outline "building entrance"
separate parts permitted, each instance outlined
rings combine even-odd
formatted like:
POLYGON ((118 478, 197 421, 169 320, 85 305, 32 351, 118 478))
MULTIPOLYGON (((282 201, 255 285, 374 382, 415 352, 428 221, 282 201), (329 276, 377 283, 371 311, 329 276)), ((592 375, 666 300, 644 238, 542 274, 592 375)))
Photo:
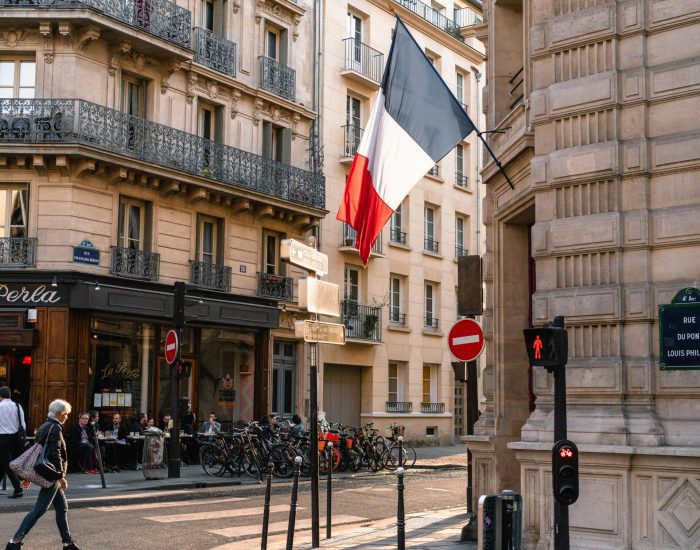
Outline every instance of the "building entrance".
POLYGON ((339 422, 347 425, 360 426, 361 392, 362 371, 360 367, 344 365, 331 365, 325 364, 324 369, 323 394, 323 407, 326 413, 326 419, 330 422, 339 422))
POLYGON ((24 410, 25 418, 28 417, 29 397, 32 361, 31 349, 0 348, 0 386, 7 386, 11 388, 12 394, 12 400, 20 404, 24 410))

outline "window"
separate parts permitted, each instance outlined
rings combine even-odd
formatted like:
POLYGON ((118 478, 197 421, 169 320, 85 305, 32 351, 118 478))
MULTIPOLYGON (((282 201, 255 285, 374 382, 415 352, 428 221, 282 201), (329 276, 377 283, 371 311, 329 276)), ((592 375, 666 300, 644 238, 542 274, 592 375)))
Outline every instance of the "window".
POLYGON ((145 250, 145 226, 146 206, 145 202, 130 198, 122 197, 120 201, 119 220, 119 242, 118 246, 124 248, 131 250, 145 250))
POLYGON ((406 244, 406 238, 405 233, 403 230, 403 208, 402 204, 399 204, 390 220, 390 238, 393 243, 406 244))
POLYGON ((424 326, 427 328, 434 328, 437 321, 435 318, 435 289, 433 283, 426 283, 424 289, 424 310, 425 314, 424 319, 424 326))
POLYGON ((25 187, 15 187, 13 188, 0 188, 0 211, 4 213, 0 223, 2 223, 2 232, 1 237, 24 238, 28 238, 28 196, 29 190, 25 187))
POLYGON ((358 305, 359 301, 359 271, 356 267, 345 267, 344 284, 344 292, 345 300, 353 302, 358 305))
POLYGON ((362 62, 363 25, 362 19, 358 16, 348 12, 348 37, 352 39, 352 54, 351 59, 358 69, 361 68, 362 62))
POLYGON ((30 99, 35 97, 35 88, 36 64, 34 60, 12 59, 0 60, 0 98, 19 98, 30 99))
POLYGON ((263 273, 270 275, 282 275, 279 250, 280 242, 280 235, 276 233, 265 231, 263 235, 263 273))
POLYGON ((208 30, 214 32, 214 13, 215 9, 214 5, 214 1, 210 0, 204 0, 202 3, 202 26, 208 30))
POLYGON ((392 276, 390 279, 389 302, 389 322, 396 324, 405 324, 405 318, 402 312, 402 281, 400 277, 392 276))
POLYGON ((223 224, 222 220, 200 214, 198 217, 197 236, 197 260, 208 265, 216 264, 220 264, 220 247, 219 243, 220 235, 219 227, 223 224))
POLYGON ((134 117, 145 118, 146 114, 145 104, 146 94, 146 82, 142 79, 128 74, 124 74, 122 80, 122 108, 123 112, 134 117))
POLYGON ((459 186, 466 187, 468 182, 467 176, 465 172, 464 157, 464 149, 465 149, 463 144, 458 144, 455 149, 455 184, 459 186))
POLYGON ((456 97, 458 101, 464 105, 465 103, 465 91, 464 87, 465 79, 463 74, 457 71, 456 76, 456 97))
POLYGON ((438 243, 436 239, 436 216, 434 207, 426 205, 424 208, 424 249, 428 251, 438 253, 438 243))
POLYGON ((269 27, 266 31, 265 55, 270 58, 279 61, 279 32, 275 29, 269 29, 269 27))
POLYGON ((423 366, 422 385, 422 403, 433 403, 437 402, 437 366, 424 364, 423 366))
POLYGON ((361 139, 361 101, 357 98, 347 94, 346 99, 346 128, 345 157, 351 157, 355 155, 361 139))
POLYGON ((296 382, 295 378, 296 364, 296 356, 295 343, 293 342, 275 340, 273 344, 273 367, 272 380, 273 384, 272 393, 272 413, 275 415, 281 415, 290 416, 295 413, 295 390, 296 382))
POLYGON ((200 104, 198 114, 198 132, 199 136, 212 141, 215 141, 216 123, 216 109, 212 106, 205 104, 200 104))
POLYGON ((388 390, 387 401, 392 402, 400 402, 404 401, 404 377, 405 367, 404 363, 395 361, 390 361, 388 365, 388 390))
POLYGON ((288 165, 291 164, 291 129, 282 127, 275 125, 267 121, 263 121, 263 139, 262 156, 268 159, 274 160, 288 165))
POLYGON ((466 222, 464 216, 457 215, 455 218, 455 257, 463 256, 467 254, 467 251, 465 247, 465 230, 466 222))

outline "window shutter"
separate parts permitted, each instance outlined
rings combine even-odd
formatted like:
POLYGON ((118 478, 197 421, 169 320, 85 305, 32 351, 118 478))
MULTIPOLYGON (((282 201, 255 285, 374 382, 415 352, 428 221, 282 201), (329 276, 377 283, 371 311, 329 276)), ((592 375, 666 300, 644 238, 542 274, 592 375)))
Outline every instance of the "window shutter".
POLYGON ((287 66, 288 50, 288 31, 284 30, 285 31, 280 32, 279 57, 278 61, 282 66, 287 66))
POLYGON ((217 240, 216 263, 219 265, 225 265, 226 263, 224 250, 225 236, 225 224, 224 219, 218 218, 217 221, 217 240))
POLYGON ((281 134, 281 154, 279 160, 283 163, 287 165, 291 165, 291 128, 283 128, 281 134))
POLYGON ((272 157, 272 132, 273 130, 271 122, 263 121, 263 132, 262 155, 264 158, 271 159, 272 157))
POLYGON ((224 36, 224 0, 215 0, 214 3, 214 17, 213 15, 214 25, 213 32, 220 36, 224 36))
POLYGON ((124 221, 125 211, 125 205, 124 200, 120 198, 119 210, 118 231, 118 241, 117 246, 122 247, 126 246, 124 221))
POLYGON ((145 206, 144 220, 145 227, 144 228, 144 236, 143 251, 147 252, 151 252, 153 247, 153 204, 150 202, 146 202, 144 206, 145 206))

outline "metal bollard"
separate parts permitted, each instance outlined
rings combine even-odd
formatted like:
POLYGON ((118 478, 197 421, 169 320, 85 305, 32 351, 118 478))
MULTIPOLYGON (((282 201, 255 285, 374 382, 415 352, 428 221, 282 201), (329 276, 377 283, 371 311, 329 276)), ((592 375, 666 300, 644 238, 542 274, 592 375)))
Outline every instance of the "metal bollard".
POLYGON ((398 466, 403 467, 405 463, 403 447, 403 436, 398 436, 397 441, 398 439, 399 453, 399 461, 398 466))
POLYGON ((268 474, 267 481, 264 504, 263 527, 261 541, 261 550, 266 550, 267 548, 268 531, 270 511, 271 488, 274 464, 270 461, 267 466, 268 470, 268 474))
POLYGON ((294 535, 297 504, 298 484, 302 459, 299 455, 293 460, 295 461, 294 476, 290 506, 290 510, 287 537, 287 541, 286 550, 293 550, 294 535))
POLYGON ((399 466, 396 471, 396 473, 398 480, 397 485, 398 495, 397 518, 397 546, 398 550, 405 550, 405 522, 404 499, 404 485, 403 480, 405 471, 403 467, 399 466))
POLYGON ((333 442, 327 441, 326 452, 328 468, 327 477, 327 496, 326 529, 326 538, 331 539, 331 525, 332 503, 332 480, 333 442))

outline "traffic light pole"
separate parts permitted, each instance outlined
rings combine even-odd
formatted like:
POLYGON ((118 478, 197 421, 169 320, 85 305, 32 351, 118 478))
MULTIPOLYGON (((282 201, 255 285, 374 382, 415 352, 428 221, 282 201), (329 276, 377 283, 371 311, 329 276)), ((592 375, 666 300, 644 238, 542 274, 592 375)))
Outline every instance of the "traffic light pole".
MULTIPOLYGON (((567 439, 566 393, 566 372, 565 365, 561 364, 548 370, 553 373, 554 379, 554 443, 567 439)), ((569 550, 569 526, 568 505, 560 503, 555 497, 554 502, 554 528, 555 550, 569 550)), ((553 471, 552 475, 556 475, 553 471)))
POLYGON ((186 283, 179 281, 175 283, 173 299, 173 320, 178 340, 177 356, 170 369, 171 393, 171 417, 173 422, 173 426, 170 436, 170 446, 168 456, 168 478, 180 478, 180 470, 181 466, 180 455, 180 414, 179 407, 180 377, 179 375, 181 359, 182 329, 185 322, 185 305, 186 283))
POLYGON ((317 386, 318 374, 318 342, 310 343, 310 383, 309 387, 310 391, 310 429, 311 447, 310 458, 311 480, 312 547, 313 548, 320 548, 320 522, 319 499, 319 470, 318 437, 318 390, 317 386))

